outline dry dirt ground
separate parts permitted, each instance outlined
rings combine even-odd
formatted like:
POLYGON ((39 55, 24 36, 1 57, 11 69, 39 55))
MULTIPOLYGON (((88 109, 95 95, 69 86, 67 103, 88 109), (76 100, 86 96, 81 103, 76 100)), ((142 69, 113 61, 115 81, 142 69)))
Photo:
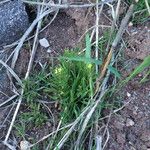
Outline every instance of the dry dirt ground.
POLYGON ((132 81, 123 89, 122 94, 127 96, 124 96, 123 103, 126 103, 130 101, 130 103, 123 109, 118 113, 113 116, 112 116, 111 120, 109 124, 110 138, 108 146, 106 149, 111 150, 149 150, 150 148, 150 102, 149 104, 150 96, 150 82, 144 85, 139 86, 137 85, 132 85, 132 81))
MULTIPOLYGON (((130 82, 124 88, 120 90, 122 95, 122 100, 124 104, 130 101, 130 103, 116 114, 112 115, 108 126, 109 132, 109 140, 108 144, 105 149, 108 150, 150 150, 150 102, 149 104, 150 98, 150 82, 143 84, 139 84, 136 79, 130 82)), ((60 54, 66 48, 71 48, 75 46, 79 40, 85 29, 91 27, 86 25, 90 25, 90 18, 88 23, 83 21, 87 12, 83 11, 81 14, 81 10, 76 10, 76 14, 69 11, 65 12, 67 13, 62 12, 57 16, 51 25, 40 34, 40 38, 45 38, 50 42, 51 53, 47 53, 47 50, 39 46, 36 57, 35 64, 39 64, 40 61, 43 66, 45 62, 52 56, 56 56, 60 54)), ((131 70, 139 63, 139 59, 142 60, 150 53, 150 32, 147 31, 150 30, 149 26, 142 25, 138 27, 133 26, 128 28, 128 32, 127 34, 129 38, 127 38, 129 44, 125 51, 125 53, 127 60, 127 66, 131 66, 121 72, 128 75, 131 70)), ((28 49, 24 48, 20 55, 20 57, 18 61, 18 65, 15 71, 22 76, 26 71, 26 66, 29 58, 29 54, 28 49)), ((108 24, 110 23, 108 18, 104 18, 101 22, 101 24, 108 24)), ((42 132, 41 135, 45 134, 45 135, 49 132, 47 128, 44 129, 47 131, 42 132)), ((5 123, 3 127, 0 128, 5 131, 5 123)), ((4 132, 1 135, 2 140, 5 134, 4 135, 4 132)), ((7 148, 1 147, 1 150, 5 150, 7 148)), ((93 17, 90 13, 89 18, 93 17)), ((42 129, 38 131, 44 131, 42 129)), ((139 78, 141 78, 142 74, 139 78)), ((41 138, 40 136, 37 138, 41 138)))
MULTIPOLYGON (((106 149, 111 150, 149 150, 150 148, 150 82, 146 82, 145 84, 139 84, 139 80, 143 77, 145 73, 143 72, 136 78, 129 82, 125 88, 121 89, 119 93, 121 93, 123 99, 122 99, 124 104, 129 102, 129 104, 123 109, 112 117, 109 124, 110 138, 109 143, 106 149)), ((125 51, 125 55, 127 56, 126 61, 127 66, 125 70, 122 72, 125 76, 126 72, 127 74, 138 65, 140 61, 138 60, 143 60, 146 56, 150 55, 150 31, 149 33, 150 27, 148 22, 148 24, 144 26, 132 27, 128 29, 129 33, 128 40, 127 40, 129 44, 125 51)))

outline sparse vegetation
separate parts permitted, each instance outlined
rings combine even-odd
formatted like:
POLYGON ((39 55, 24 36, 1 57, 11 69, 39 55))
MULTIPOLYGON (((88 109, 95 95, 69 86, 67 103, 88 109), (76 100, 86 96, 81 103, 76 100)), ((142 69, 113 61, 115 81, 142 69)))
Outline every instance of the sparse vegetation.
MULTIPOLYGON (((32 56, 24 79, 21 80, 7 65, 4 65, 21 85, 18 93, 19 101, 15 112, 13 121, 10 124, 10 128, 5 140, 7 146, 8 138, 13 126, 14 128, 14 135, 19 139, 19 143, 22 139, 31 142, 30 148, 34 150, 41 150, 41 148, 47 150, 59 150, 63 149, 70 150, 83 150, 87 149, 91 150, 100 149, 104 149, 109 139, 109 131, 108 127, 111 115, 117 112, 123 108, 125 104, 122 100, 122 94, 115 94, 131 80, 144 70, 149 68, 150 64, 150 56, 146 57, 142 63, 129 74, 122 77, 120 72, 118 70, 118 58, 121 54, 120 52, 124 46, 120 41, 125 43, 122 39, 122 34, 123 34, 131 16, 133 17, 133 23, 137 24, 142 22, 148 18, 148 12, 144 9, 146 9, 144 1, 139 1, 138 3, 129 7, 129 11, 124 16, 123 20, 119 26, 117 14, 120 6, 119 2, 115 3, 111 3, 107 6, 112 9, 112 21, 110 15, 107 19, 113 24, 105 27, 109 28, 101 31, 104 33, 99 33, 99 26, 95 25, 93 32, 90 31, 85 33, 85 49, 66 49, 63 51, 61 56, 55 56, 55 53, 51 50, 50 46, 43 47, 40 45, 44 50, 47 50, 48 56, 52 58, 54 64, 48 63, 43 64, 39 61, 34 69, 33 62, 35 53, 31 53, 32 56), (40 128, 46 126, 50 128, 47 132, 51 131, 44 136, 35 138, 40 128), (30 137, 30 132, 35 131, 34 137, 30 137), (132 12, 135 5, 135 13, 132 12), (99 34, 103 34, 101 38, 99 38, 99 34)), ((33 46, 32 52, 38 47, 37 42, 38 33, 39 35, 38 27, 43 26, 43 24, 38 24, 33 46)), ((101 17, 103 6, 97 7, 95 4, 94 7, 99 10, 96 13, 96 22, 99 21, 99 14, 101 17), (99 7, 102 9, 100 12, 99 7)), ((145 76, 142 78, 141 83, 145 82, 150 75, 150 71, 148 70, 145 76)), ((41 2, 38 2, 41 15, 45 7, 44 2, 41 7, 41 2)), ((132 1, 128 0, 128 4, 134 3, 132 1)), ((26 44, 26 48, 29 49, 30 45, 26 44)), ((70 4, 69 6, 78 7, 75 5, 70 4)), ((130 97, 130 93, 127 94, 128 98, 130 97)), ((122 124, 126 124, 124 119, 122 124)), ((37 4, 34 0, 33 5, 37 4)), ((58 8, 62 4, 58 4, 58 8)), ((15 65, 15 60, 12 66, 15 65)), ((45 10, 49 9, 47 6, 45 10)), ((49 15, 48 11, 45 12, 49 15)), ((67 4, 62 6, 67 6, 67 4)))

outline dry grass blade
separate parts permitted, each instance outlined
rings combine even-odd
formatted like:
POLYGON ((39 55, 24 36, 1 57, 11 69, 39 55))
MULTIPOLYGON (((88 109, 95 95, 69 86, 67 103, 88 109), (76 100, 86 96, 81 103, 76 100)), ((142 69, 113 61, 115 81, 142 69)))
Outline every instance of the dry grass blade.
POLYGON ((107 137, 103 146, 102 150, 104 150, 107 143, 108 143, 110 135, 109 136, 109 132, 108 128, 106 128, 107 136, 107 137))
POLYGON ((20 85, 21 86, 23 86, 22 82, 20 78, 18 76, 6 63, 1 60, 0 59, 0 64, 2 64, 10 73, 18 82, 20 85))
POLYGON ((121 3, 121 0, 118 0, 117 6, 116 9, 116 14, 115 12, 116 16, 116 20, 117 20, 119 16, 119 12, 121 3))
POLYGON ((101 136, 97 136, 96 139, 96 150, 102 150, 102 137, 101 136))
POLYGON ((5 1, 1 1, 0 4, 1 5, 10 1, 11 0, 3 0, 5 1))
POLYGON ((145 3, 150 17, 150 7, 148 1, 149 0, 145 0, 145 3))
POLYGON ((91 108, 87 111, 89 111, 86 116, 82 125, 82 128, 81 129, 77 140, 76 149, 77 150, 79 146, 81 138, 83 134, 83 133, 85 130, 89 121, 91 118, 91 117, 93 114, 98 105, 101 101, 103 97, 107 91, 108 90, 102 90, 100 96, 99 96, 97 101, 95 103, 92 108, 90 107, 91 108))
POLYGON ((134 8, 134 4, 131 4, 126 14, 121 23, 120 27, 114 40, 112 44, 112 49, 114 50, 120 41, 124 32, 126 28, 127 24, 128 23, 130 18, 133 13, 134 8))
POLYGON ((16 147, 13 146, 7 143, 3 143, 11 150, 16 150, 16 147))
POLYGON ((87 107, 80 115, 73 123, 71 127, 66 133, 63 137, 59 142, 55 148, 54 149, 54 150, 61 149, 63 145, 67 140, 68 138, 74 130, 75 127, 87 112, 88 111, 90 107, 87 107))
POLYGON ((75 4, 77 5, 73 4, 60 4, 46 3, 37 2, 31 1, 21 0, 25 3, 36 5, 42 5, 52 7, 50 8, 60 9, 75 8, 84 8, 93 7, 97 5, 99 6, 105 3, 108 3, 113 1, 111 0, 106 0, 102 2, 97 3, 99 4, 94 3, 82 4, 75 4))
POLYGON ((21 98, 19 98, 17 106, 15 111, 10 125, 6 135, 5 139, 3 143, 6 145, 9 144, 7 142, 11 132, 13 126, 18 112, 22 101, 23 89, 20 97, 21 98))
POLYGON ((102 66, 100 77, 97 79, 97 84, 96 91, 96 93, 99 86, 99 84, 101 80, 104 76, 106 72, 108 66, 111 60, 113 52, 114 51, 110 50, 105 61, 104 62, 102 66))
MULTIPOLYGON (((96 9, 96 26, 95 24, 96 28, 95 30, 96 32, 96 44, 95 53, 96 55, 95 56, 98 61, 99 57, 98 59, 99 55, 99 52, 98 54, 99 48, 98 49, 99 39, 99 13, 98 0, 95 2, 97 2, 96 9)), ((96 65, 96 73, 98 73, 98 65, 96 65)), ((103 6, 102 4, 100 11, 101 12, 102 12, 103 6)))
POLYGON ((11 101, 19 95, 14 95, 7 100, 0 104, 0 108, 1 107, 11 101))
POLYGON ((71 127, 73 124, 72 123, 68 125, 66 125, 66 126, 59 129, 55 131, 54 131, 51 133, 45 136, 35 143, 30 146, 30 148, 34 147, 34 146, 43 141, 51 136, 64 129, 71 127))
MULTIPOLYGON (((38 38, 39 31, 41 27, 42 19, 41 19, 38 23, 35 35, 34 39, 34 43, 33 44, 31 56, 29 61, 28 68, 26 74, 25 79, 28 77, 30 72, 32 68, 33 63, 37 48, 38 44, 37 42, 38 38)), ((43 6, 41 9, 40 6, 38 6, 38 15, 36 16, 40 16, 41 15, 43 11, 43 6)))

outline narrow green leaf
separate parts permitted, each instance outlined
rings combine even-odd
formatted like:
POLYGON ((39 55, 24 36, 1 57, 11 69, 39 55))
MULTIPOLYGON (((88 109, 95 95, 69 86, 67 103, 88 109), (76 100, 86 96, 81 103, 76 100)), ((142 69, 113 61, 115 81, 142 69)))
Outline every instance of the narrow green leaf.
POLYGON ((108 68, 112 74, 113 73, 116 77, 120 78, 121 76, 121 75, 116 68, 113 67, 109 65, 108 68))
POLYGON ((102 61, 101 60, 97 60, 90 58, 83 57, 79 56, 73 57, 67 57, 61 56, 60 59, 64 59, 72 61, 79 61, 87 63, 93 63, 99 65, 103 64, 102 63, 102 61))
MULTIPOLYGON (((67 57, 61 56, 60 59, 64 59, 72 61, 81 61, 87 63, 92 63, 97 65, 101 65, 103 63, 101 62, 103 61, 94 59, 90 58, 87 58, 79 56, 73 57, 67 57)), ((108 68, 116 77, 120 78, 121 76, 119 72, 118 73, 117 69, 109 65, 108 68)))
POLYGON ((148 56, 147 56, 141 64, 132 72, 128 78, 126 78, 125 82, 127 82, 133 78, 138 74, 144 70, 146 68, 150 66, 150 55, 148 56))
POLYGON ((86 36, 86 50, 85 57, 87 58, 91 58, 91 45, 89 33, 87 33, 86 36))

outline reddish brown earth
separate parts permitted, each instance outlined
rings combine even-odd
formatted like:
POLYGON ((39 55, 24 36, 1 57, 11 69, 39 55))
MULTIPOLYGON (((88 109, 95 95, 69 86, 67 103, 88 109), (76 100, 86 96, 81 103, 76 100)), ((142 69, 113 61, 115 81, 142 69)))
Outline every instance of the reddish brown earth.
POLYGON ((150 98, 150 82, 145 83, 147 84, 141 85, 134 85, 133 86, 132 81, 122 90, 121 89, 121 94, 123 94, 124 95, 123 102, 124 103, 130 102, 127 106, 118 113, 112 116, 111 120, 109 124, 110 137, 108 147, 105 149, 110 150, 148 150, 150 147, 150 102, 149 104, 150 98))
MULTIPOLYGON (((134 79, 127 84, 125 88, 121 89, 119 93, 122 95, 122 100, 124 104, 130 102, 128 105, 112 117, 110 123, 109 121, 109 126, 110 136, 109 143, 106 149, 107 150, 149 150, 150 148, 150 83, 149 81, 141 85, 138 81, 145 75, 145 71, 138 75, 140 76, 134 79)), ((150 28, 147 23, 147 26, 133 27, 129 27, 129 35, 127 38, 128 44, 129 42, 127 49, 125 50, 125 54, 127 58, 125 63, 127 67, 122 71, 123 75, 128 74, 142 61, 138 60, 143 60, 146 56, 150 55, 150 28)))

